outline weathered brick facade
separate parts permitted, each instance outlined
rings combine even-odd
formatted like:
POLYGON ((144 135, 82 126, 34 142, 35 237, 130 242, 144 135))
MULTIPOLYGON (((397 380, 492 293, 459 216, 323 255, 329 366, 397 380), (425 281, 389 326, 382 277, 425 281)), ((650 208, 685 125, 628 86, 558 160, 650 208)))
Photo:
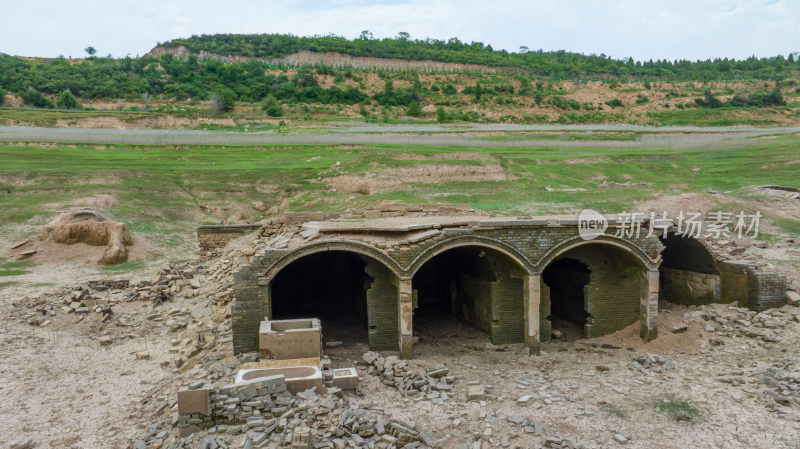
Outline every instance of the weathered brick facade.
MULTIPOLYGON (((643 229, 636 236, 623 238, 605 235, 586 241, 579 236, 575 220, 509 219, 456 223, 433 227, 419 238, 391 235, 386 238, 373 238, 382 231, 358 233, 331 233, 321 235, 313 242, 290 249, 271 249, 257 253, 250 264, 242 267, 235 277, 235 303, 232 308, 234 351, 241 352, 257 350, 258 323, 271 312, 270 282, 283 268, 294 261, 323 251, 344 251, 360 254, 367 261, 366 272, 372 280, 366 289, 369 344, 372 349, 398 349, 404 357, 411 357, 413 306, 412 280, 419 269, 436 256, 452 249, 465 246, 486 248, 492 255, 494 273, 492 279, 474 281, 486 287, 485 296, 490 316, 489 335, 493 343, 525 343, 535 352, 540 342, 550 339, 550 289, 541 278, 542 273, 553 260, 567 257, 576 259, 590 267, 591 279, 587 287, 586 311, 592 316, 585 326, 585 336, 592 337, 619 330, 641 318, 642 337, 649 340, 657 336, 657 312, 662 241, 643 229)), ((725 301, 725 279, 747 288, 746 305, 756 308, 775 303, 786 283, 773 273, 764 273, 750 269, 732 269, 719 280, 725 301)))

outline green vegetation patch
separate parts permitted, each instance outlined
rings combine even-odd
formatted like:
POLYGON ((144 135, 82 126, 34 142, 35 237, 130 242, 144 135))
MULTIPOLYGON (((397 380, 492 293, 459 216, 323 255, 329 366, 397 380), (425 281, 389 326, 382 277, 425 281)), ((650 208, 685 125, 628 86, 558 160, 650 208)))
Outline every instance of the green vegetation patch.
POLYGON ((665 415, 670 419, 676 422, 689 423, 696 423, 701 417, 701 410, 692 404, 689 400, 674 396, 669 394, 665 394, 657 397, 652 400, 649 405, 659 412, 665 415))

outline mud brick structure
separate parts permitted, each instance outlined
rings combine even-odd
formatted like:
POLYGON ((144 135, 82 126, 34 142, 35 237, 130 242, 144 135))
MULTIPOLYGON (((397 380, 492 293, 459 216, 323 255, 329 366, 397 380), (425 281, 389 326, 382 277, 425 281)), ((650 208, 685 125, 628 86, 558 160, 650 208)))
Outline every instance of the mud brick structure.
POLYGON ((641 337, 647 341, 657 338, 659 297, 696 304, 739 301, 740 305, 758 310, 781 304, 785 297, 785 277, 745 263, 719 262, 702 242, 672 234, 668 224, 657 227, 650 234, 647 221, 635 233, 626 228, 622 237, 615 236, 621 224, 609 217, 606 233, 589 240, 580 237, 576 216, 501 219, 482 216, 423 216, 348 220, 308 221, 302 224, 302 232, 284 237, 280 248, 263 248, 235 274, 235 301, 232 307, 233 346, 236 353, 258 350, 259 323, 263 320, 321 316, 324 321, 345 318, 363 330, 371 350, 397 350, 403 358, 411 358, 416 320, 449 314, 486 333, 493 344, 524 343, 534 354, 542 341, 549 341, 555 321, 577 324, 585 337, 596 337, 619 330, 639 320, 641 337))

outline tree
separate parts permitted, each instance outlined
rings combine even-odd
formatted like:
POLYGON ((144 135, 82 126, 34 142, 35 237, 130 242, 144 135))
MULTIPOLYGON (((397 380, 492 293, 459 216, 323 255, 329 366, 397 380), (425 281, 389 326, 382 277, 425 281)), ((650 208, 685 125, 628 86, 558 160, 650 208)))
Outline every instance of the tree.
POLYGON ((210 109, 212 113, 217 114, 223 113, 231 109, 234 104, 234 92, 226 88, 221 88, 211 94, 210 101, 210 109))
POLYGON ((92 46, 89 46, 85 48, 85 52, 87 53, 89 57, 93 57, 95 56, 97 52, 96 48, 92 46))
POLYGON ((74 95, 67 89, 62 92, 59 97, 57 104, 58 108, 65 109, 76 109, 80 107, 74 95))

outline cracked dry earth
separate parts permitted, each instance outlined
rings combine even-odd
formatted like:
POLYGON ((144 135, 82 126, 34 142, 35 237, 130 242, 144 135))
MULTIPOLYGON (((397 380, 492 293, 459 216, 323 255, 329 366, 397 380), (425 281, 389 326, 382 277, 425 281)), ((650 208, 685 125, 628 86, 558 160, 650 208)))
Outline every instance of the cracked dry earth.
MULTIPOLYGON (((786 306, 777 311, 758 314, 725 305, 686 307, 661 303, 659 339, 646 344, 638 338, 638 322, 617 333, 600 338, 544 343, 541 356, 526 356, 521 345, 489 346, 484 335, 446 317, 416 329, 421 338, 410 366, 422 369, 444 364, 456 379, 451 397, 440 403, 422 395, 407 398, 359 365, 362 393, 348 396, 351 406, 410 420, 435 435, 441 448, 539 447, 724 448, 800 448, 800 324, 800 307, 786 306), (697 413, 675 419, 653 405, 665 399, 687 401, 697 413), (488 388, 485 402, 469 402, 465 393, 469 381, 477 381, 488 388), (516 399, 530 394, 531 403, 522 406, 516 399), (531 430, 535 425, 546 430, 546 435, 531 430)), ((112 345, 102 346, 98 337, 99 313, 77 322, 74 314, 56 316, 45 328, 28 324, 18 302, 25 289, 0 292, 4 318, 0 323, 0 448, 14 441, 31 439, 40 448, 120 448, 142 439, 151 449, 178 438, 173 422, 176 391, 197 380, 216 385, 229 384, 236 370, 215 376, 202 363, 182 373, 173 367, 175 340, 191 336, 192 329, 210 329, 197 309, 207 304, 200 298, 174 298, 157 310, 147 300, 115 304, 115 316, 123 315, 136 325, 119 328, 108 326, 101 332, 114 337, 112 345), (193 325, 177 331, 168 328, 167 321, 153 318, 155 313, 168 314, 166 308, 189 308, 193 325), (159 439, 151 435, 151 423, 167 434, 159 439), (149 358, 136 357, 145 350, 149 358)), ((344 345, 327 349, 336 367, 354 366, 367 350, 365 343, 344 339, 344 345)), ((234 360, 224 327, 215 343, 206 346, 199 354, 234 360)), ((232 448, 243 447, 243 435, 220 434, 217 441, 227 440, 232 448)), ((189 447, 203 447, 199 438, 189 447)))

